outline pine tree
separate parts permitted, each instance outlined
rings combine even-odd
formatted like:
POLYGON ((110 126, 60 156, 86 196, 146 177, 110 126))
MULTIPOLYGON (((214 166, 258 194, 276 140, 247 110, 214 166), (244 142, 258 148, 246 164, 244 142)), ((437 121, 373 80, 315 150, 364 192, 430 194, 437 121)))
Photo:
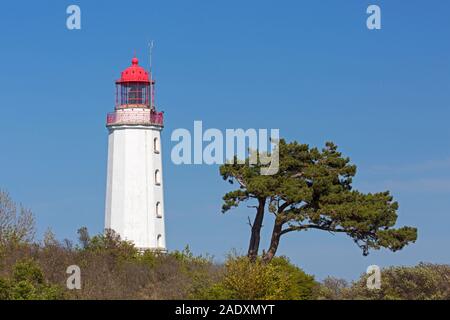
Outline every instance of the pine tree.
POLYGON ((323 149, 311 148, 307 145, 296 142, 288 143, 282 139, 278 143, 279 159, 279 172, 273 175, 261 175, 261 163, 251 164, 250 157, 246 159, 245 164, 239 164, 235 161, 221 166, 220 173, 223 179, 238 185, 237 189, 224 195, 222 211, 224 213, 244 202, 254 201, 256 212, 251 228, 248 256, 252 261, 256 261, 259 251, 261 230, 265 214, 270 213, 275 216, 270 245, 262 257, 267 264, 275 255, 282 236, 293 231, 302 231, 313 229, 346 234, 361 248, 364 255, 368 254, 370 249, 386 248, 392 251, 400 250, 406 245, 417 240, 417 229, 412 227, 393 228, 397 220, 398 203, 394 201, 389 191, 374 193, 363 193, 352 189, 352 180, 356 173, 356 166, 350 163, 350 158, 344 158, 333 143, 327 142, 323 149))

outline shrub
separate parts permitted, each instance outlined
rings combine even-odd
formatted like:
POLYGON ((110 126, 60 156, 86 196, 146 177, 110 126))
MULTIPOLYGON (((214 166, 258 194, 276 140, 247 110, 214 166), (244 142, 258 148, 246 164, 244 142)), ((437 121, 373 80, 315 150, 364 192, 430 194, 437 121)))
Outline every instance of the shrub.
POLYGON ((348 289, 349 284, 346 280, 333 277, 328 277, 323 280, 323 282, 315 288, 315 295, 318 300, 339 300, 343 299, 343 291, 348 289))
POLYGON ((332 278, 325 279, 320 286, 317 294, 319 299, 326 299, 335 300, 339 299, 354 300, 446 300, 450 299, 450 265, 442 265, 425 263, 421 263, 416 266, 409 267, 403 266, 395 266, 381 269, 381 288, 371 290, 367 288, 367 283, 368 275, 363 275, 356 281, 349 285, 345 280, 332 278))
POLYGON ((315 289, 318 285, 313 276, 307 274, 301 269, 295 265, 291 263, 288 257, 274 257, 271 263, 280 268, 280 271, 288 274, 289 278, 290 285, 286 288, 287 294, 288 299, 295 300, 306 300, 313 299, 315 295, 315 289))
POLYGON ((434 264, 420 263, 419 265, 411 267, 401 266, 390 267, 382 269, 381 276, 381 288, 378 290, 369 290, 366 285, 367 275, 364 275, 347 290, 344 291, 344 298, 351 299, 388 300, 446 300, 450 299, 450 266, 434 264))
POLYGON ((14 202, 6 191, 0 190, 0 245, 5 245, 9 243, 29 243, 34 239, 35 229, 34 216, 31 211, 14 202))
POLYGON ((273 259, 271 263, 265 265, 259 258, 253 263, 246 257, 229 256, 225 264, 225 269, 221 280, 200 294, 199 298, 208 299, 229 299, 252 300, 284 300, 293 299, 298 300, 311 298, 313 289, 316 284, 312 276, 307 275, 300 269, 283 257, 273 259))
POLYGON ((59 286, 48 284, 44 281, 44 276, 42 271, 38 265, 32 260, 26 260, 24 261, 20 261, 15 264, 13 268, 12 277, 4 279, 5 278, 0 278, 0 298, 3 300, 46 300, 63 299, 63 295, 62 290, 59 286))
POLYGON ((136 258, 138 254, 138 249, 134 246, 132 242, 128 241, 122 240, 119 234, 115 233, 115 231, 110 229, 106 229, 104 234, 100 234, 90 238, 86 228, 82 228, 78 230, 80 243, 82 244, 82 250, 92 253, 103 253, 111 255, 115 259, 122 261, 131 260, 136 258))

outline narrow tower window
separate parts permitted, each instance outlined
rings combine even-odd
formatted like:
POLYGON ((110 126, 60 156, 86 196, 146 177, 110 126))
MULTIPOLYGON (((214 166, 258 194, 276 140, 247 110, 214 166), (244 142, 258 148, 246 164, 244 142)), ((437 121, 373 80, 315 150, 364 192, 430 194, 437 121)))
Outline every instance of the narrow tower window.
POLYGON ((162 236, 160 233, 157 237, 157 247, 159 248, 163 248, 162 241, 162 236))
POLYGON ((160 170, 156 170, 155 173, 155 183, 156 185, 160 185, 161 183, 161 177, 160 170))
POLYGON ((160 202, 157 202, 156 205, 156 214, 157 218, 162 218, 161 206, 160 202))
POLYGON ((159 153, 160 151, 159 139, 156 136, 154 139, 153 145, 154 143, 154 151, 155 153, 159 153))

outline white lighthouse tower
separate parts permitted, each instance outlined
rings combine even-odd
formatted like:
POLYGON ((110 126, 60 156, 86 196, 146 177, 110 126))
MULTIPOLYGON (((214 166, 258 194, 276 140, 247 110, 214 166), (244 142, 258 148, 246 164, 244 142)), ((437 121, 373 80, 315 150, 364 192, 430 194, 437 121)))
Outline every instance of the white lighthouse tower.
POLYGON ((165 251, 164 203, 163 192, 162 165, 160 134, 163 127, 163 113, 156 110, 154 103, 154 82, 150 74, 145 69, 138 65, 138 60, 135 56, 132 60, 132 65, 123 71, 120 79, 116 81, 116 100, 115 111, 108 114, 106 125, 109 131, 108 146, 108 162, 105 219, 105 228, 114 230, 123 239, 132 241, 136 247, 142 250, 148 249, 165 251))

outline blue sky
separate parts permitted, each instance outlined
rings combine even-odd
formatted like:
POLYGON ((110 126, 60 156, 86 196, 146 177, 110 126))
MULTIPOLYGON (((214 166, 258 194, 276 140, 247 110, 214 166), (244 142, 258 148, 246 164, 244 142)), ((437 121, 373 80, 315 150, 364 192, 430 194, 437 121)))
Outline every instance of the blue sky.
MULTIPOLYGON (((297 264, 320 279, 328 275, 354 279, 370 265, 409 265, 421 262, 450 263, 450 146, 448 120, 450 116, 450 44, 448 40, 450 3, 444 0, 424 1, 255 1, 72 1, 42 0, 3 3, 0 10, 1 66, 0 186, 35 212, 40 233, 50 226, 59 238, 75 239, 78 227, 87 226, 93 234, 103 229, 107 147, 106 114, 114 108, 114 81, 129 64, 134 52, 146 65, 148 40, 155 39, 154 72, 157 82, 157 105, 166 115, 163 143, 167 238, 168 249, 181 249, 188 243, 195 253, 211 253, 220 261, 232 248, 245 253, 249 235, 247 216, 254 213, 245 207, 222 215, 220 211, 222 195, 231 188, 219 176, 217 166, 175 166, 170 159, 170 133, 178 127, 192 130, 194 120, 202 120, 204 128, 279 128, 281 136, 320 147, 330 139, 359 166, 354 186, 368 193, 389 189, 400 203, 399 224, 419 227, 419 241, 399 252, 378 251, 365 258, 349 238, 317 231, 289 235, 282 240, 279 253, 287 255, 297 264), (369 4, 379 4, 382 10, 382 30, 370 32, 366 27, 366 9, 369 4), (66 28, 66 7, 71 4, 80 5, 82 13, 82 30, 70 31, 66 28)), ((267 219, 263 246, 267 246, 270 223, 267 219)))

